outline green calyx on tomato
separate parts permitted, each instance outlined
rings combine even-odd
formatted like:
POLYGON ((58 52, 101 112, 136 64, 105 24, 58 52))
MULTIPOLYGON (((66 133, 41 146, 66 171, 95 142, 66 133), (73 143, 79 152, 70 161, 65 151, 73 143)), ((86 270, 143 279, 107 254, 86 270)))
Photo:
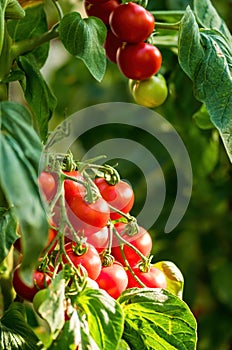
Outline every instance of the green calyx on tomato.
POLYGON ((129 80, 129 88, 134 99, 137 103, 143 106, 151 108, 157 107, 163 104, 165 101, 168 95, 168 90, 167 86, 166 81, 163 75, 159 74, 157 74, 148 79, 140 81, 133 81, 129 80))

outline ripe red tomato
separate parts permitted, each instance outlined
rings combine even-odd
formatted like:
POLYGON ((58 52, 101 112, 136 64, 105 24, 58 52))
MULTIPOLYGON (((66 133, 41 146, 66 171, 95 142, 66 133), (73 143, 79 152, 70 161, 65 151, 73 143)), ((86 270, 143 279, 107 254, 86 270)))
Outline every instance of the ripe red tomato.
MULTIPOLYGON (((165 275, 162 271, 155 267, 151 266, 150 270, 147 272, 142 272, 137 264, 136 266, 132 267, 132 269, 135 274, 146 286, 146 287, 153 288, 164 288, 164 290, 167 286, 166 276, 165 275)), ((132 275, 130 271, 128 269, 127 273, 128 277, 128 287, 126 288, 134 288, 132 287, 142 288, 142 287, 135 279, 132 275)))
MULTIPOLYGON (((48 238, 47 243, 44 249, 44 251, 45 251, 55 238, 57 235, 57 231, 54 229, 50 228, 48 232, 48 238)), ((20 237, 14 242, 14 246, 16 250, 17 249, 19 253, 22 253, 22 238, 20 237)), ((56 240, 51 248, 50 247, 49 253, 51 253, 54 249, 57 243, 57 241, 56 240)))
POLYGON ((109 17, 111 13, 115 8, 119 6, 119 4, 120 4, 118 0, 109 0, 103 3, 97 3, 90 1, 85 0, 84 3, 85 10, 87 15, 89 16, 93 16, 97 17, 101 19, 105 25, 109 25, 109 17))
MULTIPOLYGON (((150 254, 152 247, 152 239, 150 235, 144 228, 140 227, 139 226, 139 231, 136 235, 132 236, 126 235, 128 234, 124 234, 121 236, 141 252, 144 256, 148 256, 150 254)), ((126 259, 132 267, 133 266, 137 264, 141 259, 139 255, 131 248, 127 246, 125 243, 123 248, 126 259)), ((120 246, 113 246, 112 249, 112 254, 115 258, 118 261, 124 265, 126 265, 125 264, 121 251, 120 246)), ((121 234, 127 225, 123 223, 119 223, 115 225, 115 227, 120 235, 121 234)))
POLYGON ((137 81, 133 84, 131 82, 132 88, 132 95, 137 103, 146 107, 152 108, 157 107, 164 103, 166 99, 168 94, 168 90, 165 78, 160 74, 153 76, 147 80, 137 81))
POLYGON ((106 40, 105 41, 104 45, 106 53, 107 58, 111 61, 115 63, 116 63, 116 56, 118 48, 122 45, 122 41, 117 37, 113 34, 113 32, 109 29, 107 32, 106 40))
POLYGON ((41 271, 35 270, 33 274, 33 277, 34 285, 31 287, 25 284, 22 280, 20 276, 20 266, 17 266, 13 274, 13 286, 17 294, 24 299, 28 301, 32 302, 33 298, 38 291, 38 290, 46 288, 50 283, 51 281, 51 277, 47 274, 41 271))
POLYGON ((99 253, 106 249, 108 244, 108 235, 109 237, 108 227, 103 227, 102 229, 96 232, 92 233, 85 233, 85 236, 87 240, 87 244, 88 243, 94 246, 98 252, 99 253))
POLYGON ((111 14, 109 19, 110 27, 114 34, 122 41, 132 43, 137 43, 146 40, 149 35, 154 31, 155 21, 153 15, 143 7, 133 2, 129 2, 124 4, 120 4, 111 14))
POLYGON ((112 297, 116 299, 119 297, 122 292, 126 289, 128 281, 127 273, 126 272, 122 265, 118 262, 114 261, 112 265, 108 266, 103 266, 99 275, 96 281, 101 289, 103 289, 112 297))
POLYGON ((158 48, 152 45, 148 44, 144 42, 133 44, 127 44, 119 48, 117 52, 117 62, 118 66, 121 71, 127 78, 135 80, 142 80, 147 79, 158 72, 161 66, 162 60, 162 56, 158 48))
POLYGON ((42 193, 48 201, 52 199, 54 197, 56 190, 57 185, 54 177, 51 173, 43 171, 39 174, 38 181, 39 187, 42 193))
MULTIPOLYGON (((65 245, 65 250, 75 267, 77 267, 80 265, 85 269, 89 277, 94 280, 97 278, 100 273, 101 269, 101 260, 99 255, 97 251, 92 245, 88 244, 87 246, 87 250, 83 252, 83 253, 79 255, 75 253, 76 243, 74 242, 70 242, 66 244, 65 245)), ((64 263, 68 263, 67 259, 63 255, 62 259, 64 263)))
MULTIPOLYGON (((102 196, 111 206, 116 208, 124 213, 128 213, 131 209, 134 203, 134 193, 132 188, 128 183, 121 180, 116 185, 112 185, 108 184, 104 178, 97 178, 96 180, 95 178, 95 183, 99 189, 100 192, 102 196)), ((110 218, 112 219, 116 219, 121 217, 121 215, 115 212, 111 209, 110 212, 110 218)))
POLYGON ((83 229, 88 229, 87 225, 89 225, 94 229, 95 227, 95 232, 107 225, 107 223, 110 217, 110 211, 109 207, 107 203, 103 198, 99 198, 95 201, 93 203, 89 203, 85 201, 84 196, 77 195, 73 197, 70 201, 69 206, 72 212, 72 223, 76 224, 75 230, 78 226, 80 231, 83 229), (76 223, 74 222, 76 219, 76 223))
MULTIPOLYGON (((83 195, 86 191, 85 186, 79 183, 72 180, 67 179, 65 180, 64 181, 64 186, 65 198, 68 203, 72 200, 73 197, 79 195, 83 195)), ((79 181, 84 182, 85 182, 85 180, 81 174, 77 171, 72 171, 68 172, 64 172, 65 175, 75 178, 79 181)))

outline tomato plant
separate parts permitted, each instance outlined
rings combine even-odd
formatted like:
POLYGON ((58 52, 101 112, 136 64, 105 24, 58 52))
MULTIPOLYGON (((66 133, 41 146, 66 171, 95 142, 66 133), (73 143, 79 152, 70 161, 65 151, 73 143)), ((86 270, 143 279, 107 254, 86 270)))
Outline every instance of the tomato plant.
POLYGON ((209 0, 170 2, 104 0, 66 1, 6 0, 0 2, 0 203, 0 275, 0 349, 35 349, 92 348, 101 350, 136 349, 230 349, 232 342, 231 321, 231 237, 228 229, 231 225, 231 165, 232 155, 231 136, 231 30, 229 1, 223 0, 216 6, 228 23, 228 27, 209 0), (189 174, 177 143, 173 144, 171 129, 172 125, 178 131, 190 156, 193 179, 192 197, 186 214, 169 235, 162 234, 170 222, 175 221, 190 190, 187 185, 189 174), (101 113, 89 113, 90 118, 80 118, 74 127, 70 127, 69 116, 95 104, 101 113), (120 115, 119 102, 138 108, 140 121, 132 126, 126 107, 120 115), (149 230, 144 231, 140 224, 144 208, 149 211, 143 226, 148 226, 154 215, 153 203, 160 215, 149 230), (94 150, 96 142, 104 146, 104 155, 86 160, 83 153, 94 150), (183 300, 183 275, 172 260, 180 265, 187 281, 183 300), (109 121, 100 122, 111 101, 109 121), (145 115, 147 111, 152 115, 148 130, 145 126, 145 115), (165 202, 162 196, 162 171, 165 178, 165 202), (69 143, 75 132, 81 133, 79 139, 69 143), (109 164, 98 164, 105 156, 110 159, 109 164), (178 197, 174 190, 182 185, 183 189, 178 197), (162 122, 158 123, 154 112, 160 113, 162 122), (143 157, 139 151, 145 148, 149 152, 143 157), (214 327, 220 317, 220 331, 214 327), (155 167, 149 164, 149 159, 155 159, 155 167), (154 110, 141 109, 136 103, 154 110), (146 194, 152 206, 143 199, 146 194), (177 175, 181 166, 181 181, 177 175), (157 206, 164 201, 163 210, 157 206), (115 124, 115 115, 121 122, 115 124), (201 332, 197 337, 197 324, 201 332), (113 148, 107 146, 115 141, 113 148), (163 261, 164 256, 171 260, 163 261))
POLYGON ((99 275, 96 281, 98 283, 99 287, 105 290, 111 296, 116 299, 117 299, 126 288, 128 283, 128 278, 125 270, 121 264, 116 261, 111 264, 111 265, 107 266, 103 266, 99 275))
MULTIPOLYGON (((84 268, 84 269, 87 273, 89 278, 96 280, 100 272, 101 268, 101 261, 98 253, 94 247, 95 246, 93 246, 89 244, 84 246, 82 244, 80 247, 74 242, 69 242, 64 247, 67 254, 67 255, 74 265, 76 267, 80 266, 84 268)), ((68 262, 67 258, 64 255, 63 260, 63 262, 66 263, 68 262)))
POLYGON ((161 66, 162 61, 162 57, 159 49, 151 44, 141 42, 134 44, 127 44, 119 48, 117 52, 117 63, 122 73, 128 78, 136 80, 140 80, 149 79, 150 77, 158 72, 161 66))
POLYGON ((31 302, 36 294, 40 289, 44 289, 48 286, 51 281, 51 277, 49 275, 42 271, 36 270, 33 272, 33 286, 28 286, 22 279, 20 275, 20 266, 19 266, 15 268, 13 276, 13 286, 15 290, 16 293, 22 298, 26 300, 31 302))
MULTIPOLYGON (((150 235, 144 228, 140 227, 138 228, 138 232, 135 234, 131 236, 126 233, 126 227, 127 225, 123 223, 117 223, 119 224, 115 224, 115 227, 122 238, 123 238, 139 250, 139 252, 145 256, 147 256, 150 254, 152 247, 152 239, 150 235)), ((141 258, 134 249, 130 247, 125 244, 122 248, 124 252, 126 260, 130 263, 129 264, 133 266, 137 264, 141 259, 141 258)), ((125 265, 124 257, 123 257, 120 246, 119 244, 123 244, 122 243, 118 241, 112 248, 112 254, 115 258, 118 261, 124 265, 125 265)))
POLYGON ((156 75, 155 75, 150 78, 146 80, 134 82, 131 91, 135 101, 139 104, 148 107, 152 108, 157 107, 163 104, 165 101, 168 95, 168 90, 165 78, 160 74, 156 75))
MULTIPOLYGON (((107 181, 103 178, 98 178, 94 181, 99 189, 102 196, 107 202, 110 205, 115 208, 124 213, 128 213, 131 209, 134 203, 134 194, 133 190, 130 185, 126 182, 121 180, 117 183, 115 185, 111 185, 107 183, 107 181)), ((116 219, 120 217, 120 213, 118 213, 111 209, 110 216, 112 219, 116 219)))
MULTIPOLYGON (((147 270, 143 271, 141 267, 142 266, 138 264, 137 266, 132 267, 132 271, 146 287, 155 288, 163 288, 165 289, 167 285, 166 278, 165 274, 160 270, 157 268, 152 266, 147 270)), ((142 286, 135 278, 130 271, 127 271, 128 279, 128 288, 132 288, 134 287, 141 288, 142 286)))
POLYGON ((95 1, 89 1, 85 0, 84 3, 85 6, 85 10, 88 16, 94 16, 99 18, 103 21, 105 25, 109 25, 109 18, 112 11, 120 5, 118 4, 120 4, 118 0, 109 0, 104 2, 100 2, 98 3, 95 1))
POLYGON ((122 42, 137 43, 146 40, 151 33, 153 32, 154 28, 154 18, 152 14, 141 6, 137 4, 132 2, 127 2, 129 3, 119 5, 111 14, 110 17, 110 27, 113 32, 122 42))

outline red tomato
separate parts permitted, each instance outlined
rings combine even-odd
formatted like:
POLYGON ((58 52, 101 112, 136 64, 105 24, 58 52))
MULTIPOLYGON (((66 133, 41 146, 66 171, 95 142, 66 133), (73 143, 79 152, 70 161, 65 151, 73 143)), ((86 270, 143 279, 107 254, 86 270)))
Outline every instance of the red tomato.
POLYGON ((158 48, 152 45, 148 44, 144 42, 141 42, 136 44, 127 44, 119 48, 117 52, 117 62, 118 66, 121 71, 127 78, 135 80, 142 80, 147 79, 158 72, 161 66, 162 60, 162 56, 158 48))
MULTIPOLYGON (((56 230, 51 228, 48 232, 48 240, 46 245, 44 249, 45 250, 52 242, 55 238, 57 234, 57 232, 56 230)), ((19 251, 17 252, 22 253, 22 238, 20 237, 14 242, 14 247, 19 251)), ((49 253, 51 253, 55 247, 57 243, 57 241, 55 241, 53 246, 50 248, 49 253)))
MULTIPOLYGON (((121 180, 116 185, 112 185, 108 184, 104 178, 96 178, 95 182, 102 196, 111 206, 116 208, 124 213, 128 213, 131 209, 134 203, 134 194, 133 190, 129 184, 128 183, 121 180)), ((110 211, 110 215, 111 219, 116 219, 121 217, 122 216, 115 212, 111 209, 110 211)))
POLYGON ((115 36, 111 30, 108 30, 107 33, 106 39, 104 45, 106 53, 107 58, 111 61, 115 63, 116 63, 116 56, 118 48, 122 45, 122 41, 117 37, 115 36))
POLYGON ((103 227, 101 230, 90 234, 86 234, 85 232, 85 236, 87 239, 87 243, 88 243, 94 246, 98 252, 99 253, 106 249, 108 244, 108 227, 103 227))
MULTIPOLYGON (((75 253, 76 242, 70 242, 66 244, 65 245, 65 250, 75 267, 77 267, 80 265, 85 269, 89 277, 94 280, 97 278, 100 273, 101 269, 101 260, 99 255, 97 251, 92 245, 88 244, 87 246, 87 250, 83 252, 84 253, 79 255, 75 253)), ((64 255, 62 259, 64 263, 68 263, 68 262, 64 255)))
POLYGON ((44 172, 41 172, 38 178, 38 182, 40 189, 45 197, 48 201, 52 199, 54 197, 56 190, 56 182, 54 177, 51 173, 43 171, 44 172))
MULTIPOLYGON (((155 267, 151 266, 150 270, 147 272, 142 272, 137 264, 136 266, 132 267, 132 269, 136 276, 144 283, 146 287, 153 288, 163 288, 165 289, 167 285, 166 277, 164 273, 162 271, 155 267)), ((132 275, 128 269, 127 273, 128 277, 128 287, 126 288, 134 288, 132 287, 142 288, 142 287, 135 279, 132 275)))
POLYGON ((155 21, 153 15, 143 7, 133 2, 129 2, 124 4, 120 4, 111 14, 109 19, 110 27, 114 34, 122 41, 132 43, 137 43, 146 40, 149 35, 154 31, 155 21))
POLYGON ((120 4, 118 0, 109 0, 103 3, 95 3, 90 0, 90 1, 85 0, 84 3, 85 10, 87 15, 89 16, 93 16, 97 17, 101 19, 105 25, 109 25, 109 17, 111 13, 115 8, 119 6, 119 4, 120 4))
MULTIPOLYGON (((150 235, 144 228, 140 227, 139 226, 139 231, 136 235, 132 236, 126 235, 128 234, 124 234, 121 236, 141 252, 144 256, 148 256, 150 254, 152 247, 152 239, 150 235)), ((125 256, 130 265, 133 266, 137 264, 141 259, 139 255, 131 248, 127 246, 124 244, 123 248, 125 256)), ((113 246, 112 249, 112 254, 115 258, 118 261, 124 265, 125 264, 121 251, 120 246, 113 246)), ((115 225, 115 227, 120 235, 127 225, 123 223, 119 223, 115 225)))
POLYGON ((112 297, 116 299, 119 297, 122 292, 126 289, 128 281, 127 273, 126 272, 122 265, 118 262, 114 261, 113 265, 102 267, 100 274, 96 280, 100 288, 105 290, 112 297))
POLYGON ((107 225, 107 223, 110 217, 110 211, 109 207, 107 203, 103 198, 99 198, 95 201, 93 203, 89 203, 85 201, 84 196, 77 195, 70 200, 69 206, 73 214, 72 221, 75 221, 76 216, 76 226, 81 230, 86 228, 86 224, 91 226, 95 228, 95 232, 107 225))
MULTIPOLYGON (((65 198, 68 203, 72 200, 73 197, 79 195, 83 195, 86 191, 85 186, 77 182, 67 179, 64 182, 64 184, 65 198)), ((81 174, 77 171, 71 171, 69 172, 64 172, 65 175, 76 178, 78 181, 85 182, 85 180, 81 174)))
POLYGON ((20 266, 17 266, 13 274, 13 286, 17 294, 24 299, 28 301, 32 302, 33 298, 38 291, 38 290, 46 288, 50 283, 51 281, 51 277, 47 274, 41 271, 35 270, 33 274, 33 278, 34 284, 32 287, 26 285, 22 280, 19 273, 20 271, 20 266))

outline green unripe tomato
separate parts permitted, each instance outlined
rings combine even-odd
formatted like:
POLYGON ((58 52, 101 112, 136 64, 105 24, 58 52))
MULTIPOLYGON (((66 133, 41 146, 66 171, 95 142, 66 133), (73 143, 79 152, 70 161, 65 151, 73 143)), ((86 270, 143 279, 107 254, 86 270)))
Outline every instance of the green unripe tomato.
POLYGON ((165 78, 160 74, 156 75, 155 75, 150 78, 146 80, 137 81, 133 84, 131 83, 132 93, 133 99, 134 97, 135 102, 143 106, 151 108, 157 107, 164 103, 166 99, 168 94, 168 90, 165 78))

